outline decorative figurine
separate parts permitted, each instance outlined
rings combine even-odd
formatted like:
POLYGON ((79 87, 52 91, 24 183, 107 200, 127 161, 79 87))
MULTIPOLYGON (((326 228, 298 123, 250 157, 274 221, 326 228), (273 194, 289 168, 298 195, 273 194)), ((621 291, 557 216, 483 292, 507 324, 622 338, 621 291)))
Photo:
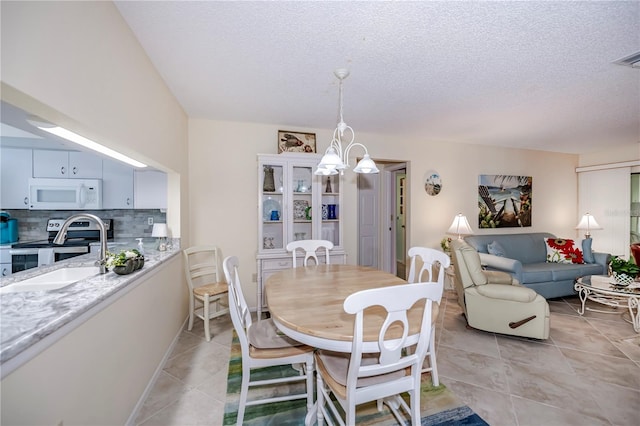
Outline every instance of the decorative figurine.
POLYGON ((263 191, 268 192, 274 192, 275 190, 274 173, 273 167, 269 166, 264 166, 264 174, 263 191))
POLYGON ((327 181, 325 191, 327 193, 332 193, 331 179, 330 175, 328 178, 327 176, 327 181))

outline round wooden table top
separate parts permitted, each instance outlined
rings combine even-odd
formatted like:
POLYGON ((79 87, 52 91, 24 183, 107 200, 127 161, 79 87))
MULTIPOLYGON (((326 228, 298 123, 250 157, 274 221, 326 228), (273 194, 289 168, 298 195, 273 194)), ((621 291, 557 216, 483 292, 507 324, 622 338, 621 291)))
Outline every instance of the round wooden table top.
MULTIPOLYGON (((348 352, 351 346, 355 316, 345 312, 343 306, 344 300, 350 295, 362 290, 404 284, 408 284, 405 280, 386 272, 363 266, 338 264, 301 267, 281 271, 268 278, 266 282, 266 294, 268 307, 274 321, 283 332, 296 340, 311 346, 327 349, 348 352)), ((365 317, 375 319, 365 321, 364 341, 377 341, 379 329, 386 315, 385 311, 379 306, 365 310, 365 317)), ((411 325, 416 324, 415 332, 419 326, 424 303, 409 310, 409 321, 411 325)))

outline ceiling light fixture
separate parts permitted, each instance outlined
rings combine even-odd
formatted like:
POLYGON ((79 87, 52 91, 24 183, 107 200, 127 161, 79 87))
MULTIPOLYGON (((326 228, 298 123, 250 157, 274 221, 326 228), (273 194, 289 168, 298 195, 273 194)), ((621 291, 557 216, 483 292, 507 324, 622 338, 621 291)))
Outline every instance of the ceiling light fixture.
POLYGON ((356 146, 364 148, 365 154, 353 170, 354 172, 368 174, 380 172, 374 161, 370 158, 367 148, 363 144, 355 142, 355 134, 352 128, 345 123, 343 117, 343 80, 349 76, 349 70, 341 68, 334 71, 334 73, 339 80, 339 122, 333 134, 333 138, 330 144, 317 167, 315 175, 327 175, 344 174, 344 169, 349 168, 348 156, 351 149, 356 146), (346 130, 350 135, 350 139, 343 152, 343 138, 346 130))
POLYGON ((147 165, 93 141, 64 128, 48 122, 38 117, 32 117, 27 118, 27 122, 36 127, 42 130, 60 137, 80 145, 136 167, 142 168, 147 167, 147 165))
POLYGON ((615 64, 632 67, 633 68, 640 69, 640 51, 639 51, 627 56, 619 59, 613 62, 615 64))

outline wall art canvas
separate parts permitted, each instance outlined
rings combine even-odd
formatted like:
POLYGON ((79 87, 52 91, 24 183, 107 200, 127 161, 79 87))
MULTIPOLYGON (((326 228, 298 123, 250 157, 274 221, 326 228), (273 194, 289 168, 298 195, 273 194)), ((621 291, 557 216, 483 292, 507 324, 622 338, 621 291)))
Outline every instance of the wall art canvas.
POLYGON ((492 175, 479 175, 478 194, 478 203, 479 207, 478 224, 479 228, 530 227, 532 210, 532 176, 492 175))
POLYGON ((304 133, 280 130, 278 132, 278 154, 285 152, 299 152, 316 153, 316 133, 304 133))

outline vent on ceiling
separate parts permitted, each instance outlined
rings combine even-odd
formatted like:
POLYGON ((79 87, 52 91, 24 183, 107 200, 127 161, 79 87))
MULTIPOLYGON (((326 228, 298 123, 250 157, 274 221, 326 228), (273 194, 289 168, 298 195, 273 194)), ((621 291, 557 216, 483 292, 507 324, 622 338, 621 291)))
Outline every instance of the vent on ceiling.
POLYGON ((630 55, 617 60, 612 63, 625 66, 629 66, 633 68, 640 68, 640 51, 630 55))

